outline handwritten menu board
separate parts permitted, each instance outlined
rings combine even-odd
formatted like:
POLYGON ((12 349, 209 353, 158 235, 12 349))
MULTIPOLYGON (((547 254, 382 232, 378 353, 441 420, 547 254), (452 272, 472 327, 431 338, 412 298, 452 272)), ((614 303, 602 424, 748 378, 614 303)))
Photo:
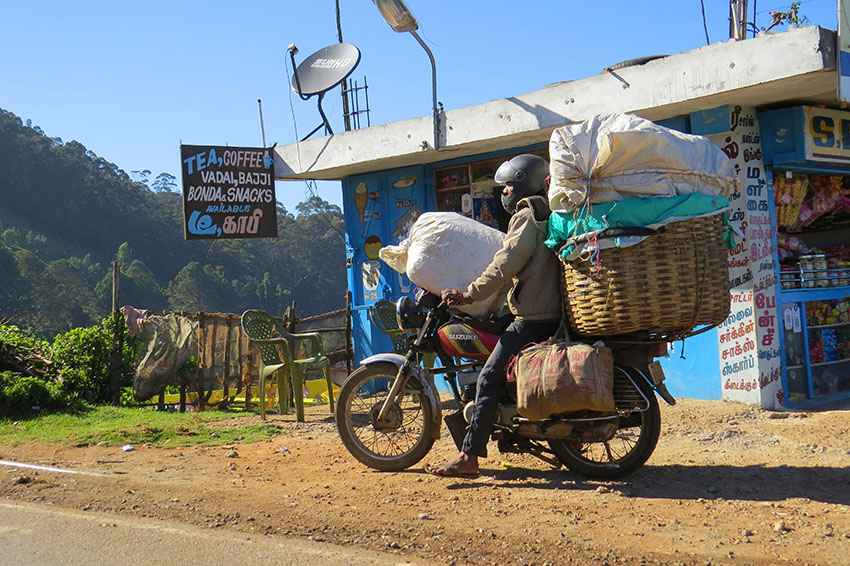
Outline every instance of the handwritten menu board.
POLYGON ((183 188, 184 239, 226 239, 277 237, 276 200, 274 186, 273 158, 271 149, 234 147, 181 145, 181 153, 183 188))

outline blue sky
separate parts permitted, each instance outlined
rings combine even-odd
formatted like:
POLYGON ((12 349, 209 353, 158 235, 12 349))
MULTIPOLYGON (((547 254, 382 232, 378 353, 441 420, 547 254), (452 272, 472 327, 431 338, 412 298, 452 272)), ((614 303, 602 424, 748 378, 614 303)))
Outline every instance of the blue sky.
MULTIPOLYGON (((73 1, 4 2, 0 19, 0 107, 40 126, 48 136, 77 141, 128 172, 146 169, 180 176, 179 143, 261 146, 257 99, 262 99, 267 143, 291 144, 320 123, 314 98, 306 102, 291 94, 287 77, 287 46, 294 42, 300 50, 296 61, 337 40, 334 0, 255 0, 251 2, 178 0, 151 0, 141 3, 81 0, 73 1)), ((537 0, 523 2, 496 0, 435 1, 406 0, 437 62, 438 98, 448 110, 536 90, 550 83, 590 76, 615 63, 640 56, 676 53, 706 45, 700 0, 595 1, 537 0)), ((392 31, 370 0, 339 0, 344 40, 359 47, 363 59, 351 78, 368 81, 372 125, 431 114, 430 67, 425 53, 411 35, 392 31)), ((728 39, 728 0, 704 0, 710 40, 714 42, 728 39)), ((836 29, 836 0, 803 0, 799 11, 814 24, 836 29)), ((309 193, 305 182, 278 182, 277 197, 290 211, 309 193)), ((335 130, 342 131, 342 104, 337 88, 326 95, 323 106, 335 130)), ((757 0, 756 24, 761 27, 769 24, 771 10, 787 11, 790 1, 757 0)), ((318 183, 319 196, 338 204, 342 201, 339 182, 318 183)))

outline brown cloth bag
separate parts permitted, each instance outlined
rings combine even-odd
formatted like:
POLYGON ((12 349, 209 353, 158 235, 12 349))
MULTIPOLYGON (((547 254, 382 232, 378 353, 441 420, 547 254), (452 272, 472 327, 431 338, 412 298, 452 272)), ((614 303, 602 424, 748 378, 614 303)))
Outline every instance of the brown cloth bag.
POLYGON ((516 361, 515 373, 517 384, 517 410, 520 415, 532 420, 540 420, 559 413, 583 410, 610 412, 615 410, 613 394, 613 356, 610 348, 603 345, 591 345, 558 341, 528 348, 520 352, 516 361))

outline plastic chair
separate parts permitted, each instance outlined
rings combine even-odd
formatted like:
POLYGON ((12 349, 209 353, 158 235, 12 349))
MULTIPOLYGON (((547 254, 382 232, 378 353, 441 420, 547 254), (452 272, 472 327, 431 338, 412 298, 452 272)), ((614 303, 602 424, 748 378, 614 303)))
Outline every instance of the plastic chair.
POLYGON ((242 330, 251 342, 258 346, 261 356, 259 379, 261 417, 265 421, 265 383, 268 376, 277 374, 279 413, 284 414, 289 410, 289 385, 290 379, 293 386, 297 420, 304 422, 304 402, 302 393, 305 370, 322 367, 327 384, 330 410, 334 414, 333 385, 331 379, 329 359, 321 353, 322 345, 320 336, 316 333, 293 334, 286 331, 282 322, 263 311, 249 310, 243 313, 241 321, 242 330), (304 341, 309 342, 311 358, 296 358, 300 347, 304 341))
MULTIPOLYGON (((380 330, 390 336, 393 346, 393 352, 399 354, 404 355, 408 352, 407 339, 413 333, 399 328, 396 316, 396 303, 385 299, 382 299, 373 304, 369 309, 369 316, 372 323, 380 330)), ((433 367, 436 360, 436 355, 432 353, 428 353, 423 356, 423 367, 433 367)), ((431 378, 433 384, 433 375, 431 378)))
POLYGON ((406 340, 409 333, 399 328, 396 317, 396 304, 386 299, 381 299, 373 304, 368 311, 371 322, 381 331, 389 336, 392 342, 394 353, 403 354, 407 353, 406 340))

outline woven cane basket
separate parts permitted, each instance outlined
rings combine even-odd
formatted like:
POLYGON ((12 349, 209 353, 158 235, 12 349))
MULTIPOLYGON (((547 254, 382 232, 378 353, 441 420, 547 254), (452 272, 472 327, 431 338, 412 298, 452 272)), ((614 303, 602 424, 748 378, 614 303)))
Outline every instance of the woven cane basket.
POLYGON ((696 326, 720 324, 728 316, 730 309, 729 282, 726 254, 723 239, 723 225, 719 214, 667 224, 665 230, 629 247, 600 249, 595 262, 579 259, 564 264, 564 310, 571 332, 578 336, 609 336, 640 332, 667 337, 686 337, 696 326))

